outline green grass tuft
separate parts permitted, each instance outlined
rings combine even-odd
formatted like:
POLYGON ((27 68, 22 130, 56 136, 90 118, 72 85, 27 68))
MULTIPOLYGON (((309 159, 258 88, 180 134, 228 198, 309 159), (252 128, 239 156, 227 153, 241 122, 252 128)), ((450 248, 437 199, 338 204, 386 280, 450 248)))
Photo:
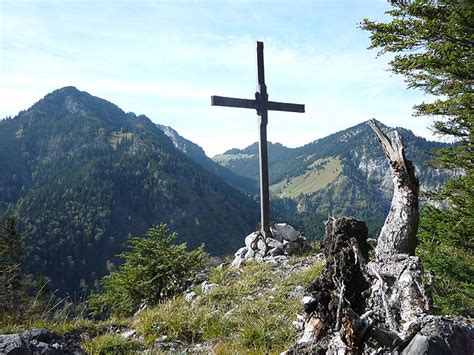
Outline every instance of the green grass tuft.
POLYGON ((82 345, 87 354, 101 355, 110 354, 124 354, 131 353, 135 351, 143 349, 143 345, 137 340, 127 340, 118 335, 105 334, 88 340, 84 341, 82 345))

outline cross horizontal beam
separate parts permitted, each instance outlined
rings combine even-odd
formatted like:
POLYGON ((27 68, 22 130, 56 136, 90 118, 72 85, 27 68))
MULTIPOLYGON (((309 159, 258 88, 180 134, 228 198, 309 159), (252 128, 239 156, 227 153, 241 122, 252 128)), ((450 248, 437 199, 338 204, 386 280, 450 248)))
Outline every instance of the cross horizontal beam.
POLYGON ((211 96, 211 106, 216 106, 235 107, 240 108, 257 109, 257 100, 247 99, 233 98, 229 97, 215 96, 211 96))
MULTIPOLYGON (((258 109, 259 107, 257 100, 236 98, 217 96, 211 96, 211 106, 219 106, 232 107, 252 109, 258 109)), ((266 109, 276 111, 294 112, 305 113, 305 104, 298 104, 286 103, 280 102, 268 101, 266 109)))
POLYGON ((305 106, 304 104, 300 104, 286 103, 280 102, 268 101, 268 102, 267 106, 269 110, 278 111, 294 112, 303 113, 305 112, 305 106))

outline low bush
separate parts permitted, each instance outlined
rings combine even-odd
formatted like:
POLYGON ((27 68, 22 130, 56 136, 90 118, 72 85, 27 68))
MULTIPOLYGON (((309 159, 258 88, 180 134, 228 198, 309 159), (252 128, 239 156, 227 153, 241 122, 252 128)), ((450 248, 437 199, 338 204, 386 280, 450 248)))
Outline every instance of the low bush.
POLYGON ((199 268, 205 256, 203 246, 188 252, 185 244, 174 244, 177 234, 168 232, 165 224, 150 228, 144 237, 131 238, 130 243, 131 251, 119 255, 125 260, 118 270, 100 280, 103 292, 92 295, 88 301, 89 309, 92 315, 97 316, 110 314, 115 315, 130 315, 144 302, 151 306, 157 304, 164 299, 175 295, 184 289, 187 282, 199 268))

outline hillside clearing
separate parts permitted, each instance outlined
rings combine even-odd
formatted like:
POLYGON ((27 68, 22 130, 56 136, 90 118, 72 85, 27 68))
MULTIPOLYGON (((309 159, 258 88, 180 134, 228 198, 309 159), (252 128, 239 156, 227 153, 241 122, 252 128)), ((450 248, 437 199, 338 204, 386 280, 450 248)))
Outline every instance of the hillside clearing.
POLYGON ((281 197, 288 197, 293 198, 303 194, 311 193, 322 189, 326 187, 340 175, 342 171, 342 160, 338 157, 334 157, 330 158, 317 160, 310 165, 305 173, 302 175, 283 180, 274 185, 270 186, 270 192, 281 197))

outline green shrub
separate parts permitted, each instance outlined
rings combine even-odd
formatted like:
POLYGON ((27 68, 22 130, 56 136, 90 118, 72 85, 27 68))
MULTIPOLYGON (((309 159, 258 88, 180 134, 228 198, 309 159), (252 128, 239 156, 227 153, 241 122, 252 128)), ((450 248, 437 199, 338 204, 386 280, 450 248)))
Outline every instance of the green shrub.
POLYGON ((456 314, 470 317, 474 316, 474 262, 472 230, 467 226, 463 226, 466 222, 452 210, 440 210, 430 206, 422 211, 418 235, 420 243, 417 249, 417 254, 422 260, 424 268, 435 276, 432 291, 434 304, 437 312, 441 314, 456 314))
POLYGON ((88 302, 91 314, 96 316, 105 314, 122 315, 132 314, 139 306, 141 302, 145 301, 150 305, 157 305, 161 300, 179 293, 185 286, 187 281, 198 269, 205 256, 202 246, 192 251, 188 252, 185 244, 174 244, 176 234, 168 232, 166 225, 163 224, 150 228, 143 238, 132 238, 130 242, 131 250, 120 255, 125 261, 118 270, 100 280, 104 292, 92 295, 88 302))

